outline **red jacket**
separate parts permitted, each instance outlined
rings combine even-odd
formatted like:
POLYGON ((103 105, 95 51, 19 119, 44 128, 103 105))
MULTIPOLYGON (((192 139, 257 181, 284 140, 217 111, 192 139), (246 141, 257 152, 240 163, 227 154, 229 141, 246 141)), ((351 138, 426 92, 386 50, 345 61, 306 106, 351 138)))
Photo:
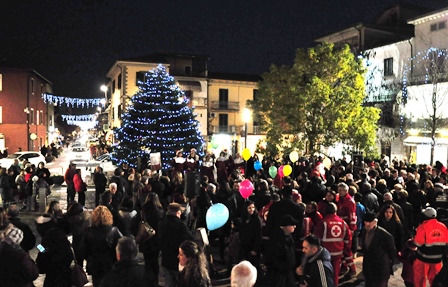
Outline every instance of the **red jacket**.
POLYGON ((416 230, 416 234, 414 238, 414 243, 418 248, 416 253, 416 257, 420 260, 427 263, 438 263, 442 261, 445 247, 448 245, 448 234, 447 227, 436 219, 430 219, 426 220, 418 226, 416 230))
POLYGON ((75 191, 78 192, 83 191, 84 185, 84 183, 80 175, 76 174, 73 176, 73 180, 75 191))
POLYGON ((347 223, 351 231, 355 231, 357 229, 356 225, 357 221, 356 210, 356 204, 354 200, 351 196, 348 192, 344 198, 340 198, 337 204, 338 209, 337 214, 340 217, 347 223))
POLYGON ((328 214, 315 226, 314 233, 316 237, 321 238, 322 246, 329 250, 331 256, 342 256, 344 250, 349 251, 351 247, 352 234, 346 222, 341 218, 335 214, 328 214))

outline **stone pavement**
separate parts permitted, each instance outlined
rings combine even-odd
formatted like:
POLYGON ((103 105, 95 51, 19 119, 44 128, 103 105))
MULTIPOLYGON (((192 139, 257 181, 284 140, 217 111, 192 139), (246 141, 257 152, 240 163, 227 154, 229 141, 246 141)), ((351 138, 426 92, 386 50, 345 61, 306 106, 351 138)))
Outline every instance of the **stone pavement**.
MULTIPOLYGON (((352 287, 352 286, 361 287, 365 286, 362 274, 362 257, 357 257, 355 261, 357 272, 357 276, 351 280, 339 284, 339 286, 352 287)), ((48 198, 48 202, 52 200, 58 200, 61 207, 65 212, 67 208, 66 193, 66 186, 52 186, 52 194, 48 198)), ((229 279, 226 275, 226 265, 220 261, 215 261, 215 266, 218 271, 218 275, 213 280, 213 286, 230 286, 229 279)), ((20 216, 24 222, 28 223, 38 238, 36 243, 39 244, 41 240, 37 233, 34 221, 36 217, 40 215, 38 212, 29 212, 23 211, 20 216)), ((388 287, 400 287, 405 286, 401 277, 401 264, 394 265, 394 274, 389 281, 388 287)), ((89 186, 86 195, 86 208, 91 211, 94 207, 94 191, 93 186, 89 186)), ((36 287, 42 287, 45 277, 42 273, 34 283, 36 287)), ((214 258, 219 258, 218 254, 217 245, 212 242, 212 253, 214 254, 214 258)), ((37 248, 30 251, 30 255, 34 260, 37 256, 38 252, 37 248)), ((159 286, 163 286, 163 277, 159 276, 159 286)), ((142 254, 139 254, 139 259, 141 263, 143 259, 142 254)), ((93 286, 89 283, 84 286, 93 286)), ((89 279, 91 283, 91 279, 89 275, 89 279)))

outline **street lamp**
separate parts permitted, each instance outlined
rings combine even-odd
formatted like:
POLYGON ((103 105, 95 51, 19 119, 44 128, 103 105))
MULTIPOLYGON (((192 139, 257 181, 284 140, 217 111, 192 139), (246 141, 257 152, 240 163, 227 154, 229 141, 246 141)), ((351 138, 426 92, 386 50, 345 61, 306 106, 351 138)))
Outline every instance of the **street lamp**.
POLYGON ((247 148, 247 140, 248 130, 247 132, 248 126, 248 122, 250 121, 251 117, 251 112, 248 108, 244 108, 243 113, 243 120, 245 124, 245 146, 243 147, 247 148))
POLYGON ((103 91, 104 93, 106 102, 104 106, 106 105, 107 101, 107 95, 108 87, 106 85, 102 85, 100 88, 102 92, 103 91))

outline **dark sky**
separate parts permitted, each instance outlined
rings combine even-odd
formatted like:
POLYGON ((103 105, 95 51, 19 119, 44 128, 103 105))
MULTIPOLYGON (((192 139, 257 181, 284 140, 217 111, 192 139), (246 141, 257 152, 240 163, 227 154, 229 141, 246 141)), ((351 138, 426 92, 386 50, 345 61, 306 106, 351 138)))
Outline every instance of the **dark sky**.
MULTIPOLYGON (((8 66, 25 66, 35 69, 53 83, 55 95, 84 98, 103 97, 99 88, 105 81, 105 74, 116 60, 160 51, 181 53, 210 55, 209 69, 213 71, 260 74, 267 71, 270 64, 291 64, 296 48, 313 46, 313 39, 359 22, 369 22, 384 9, 401 1, 395 0, 249 0, 158 0, 0 0, 0 62, 8 66)), ((445 0, 408 0, 403 2, 430 8, 439 8, 447 5, 445 0)))

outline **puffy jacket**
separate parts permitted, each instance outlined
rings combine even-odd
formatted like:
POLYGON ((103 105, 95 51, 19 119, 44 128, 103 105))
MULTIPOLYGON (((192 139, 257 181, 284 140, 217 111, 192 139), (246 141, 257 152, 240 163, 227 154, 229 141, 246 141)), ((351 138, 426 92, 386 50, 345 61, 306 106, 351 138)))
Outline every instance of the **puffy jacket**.
POLYGON ((337 214, 340 217, 347 223, 351 231, 357 230, 356 229, 357 218, 356 213, 356 204, 353 198, 348 194, 343 198, 341 197, 337 204, 338 209, 337 214))
POLYGON ((442 261, 444 250, 448 243, 448 234, 447 227, 436 219, 430 219, 425 221, 417 227, 416 232, 414 239, 414 243, 418 248, 416 254, 417 258, 422 261, 428 263, 438 263, 442 261))
POLYGON ((327 214, 322 220, 315 228, 315 235, 321 239, 322 245, 324 247, 328 250, 331 256, 342 256, 344 249, 348 251, 351 247, 351 243, 352 237, 351 232, 346 222, 338 216, 334 214, 327 214))

